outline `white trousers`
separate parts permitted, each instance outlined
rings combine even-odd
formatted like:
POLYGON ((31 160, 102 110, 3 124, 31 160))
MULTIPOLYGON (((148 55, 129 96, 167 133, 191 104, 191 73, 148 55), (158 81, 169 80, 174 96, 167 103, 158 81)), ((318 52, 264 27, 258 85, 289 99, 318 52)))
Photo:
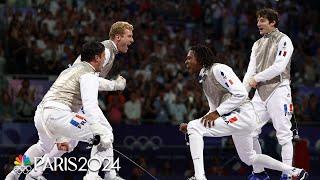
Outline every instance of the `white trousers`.
POLYGON ((259 127, 253 136, 258 136, 261 132, 261 127, 267 123, 271 119, 274 128, 275 128, 278 141, 281 146, 292 140, 293 135, 291 129, 292 125, 290 121, 292 116, 293 111, 293 107, 291 95, 291 89, 289 84, 283 84, 285 85, 280 85, 266 101, 262 101, 257 90, 252 100, 255 109, 258 114, 260 121, 259 127))
POLYGON ((205 127, 201 122, 201 119, 193 120, 188 123, 188 134, 196 133, 202 136, 211 137, 217 137, 232 136, 236 149, 241 160, 250 166, 252 164, 256 153, 253 149, 253 141, 252 134, 258 126, 258 119, 256 114, 251 103, 247 103, 240 108, 240 112, 234 111, 231 114, 217 118, 214 122, 214 126, 210 128, 205 127))
MULTIPOLYGON (((94 135, 91 131, 89 125, 85 119, 85 115, 81 112, 75 113, 70 111, 57 108, 49 107, 38 106, 34 119, 36 128, 38 132, 39 140, 35 145, 31 146, 25 154, 31 159, 32 163, 34 163, 34 158, 45 155, 46 158, 59 157, 65 152, 61 151, 54 150, 55 143, 60 142, 69 142, 69 152, 72 151, 79 141, 87 142, 91 143, 94 135)), ((91 157, 94 157, 103 160, 107 157, 111 166, 113 163, 113 151, 112 147, 107 149, 101 148, 96 147, 98 146, 93 146, 91 153, 91 157)), ((112 128, 106 118, 102 114, 97 120, 100 124, 113 143, 113 137, 112 128)), ((34 176, 38 176, 42 174, 44 169, 39 170, 30 172, 34 176)), ((113 170, 106 173, 106 177, 115 177, 117 173, 113 170)), ((93 171, 92 173, 89 169, 88 173, 98 175, 98 172, 93 171)))
MULTIPOLYGON (((88 124, 85 119, 85 115, 80 113, 73 112, 56 108, 48 108, 38 107, 34 119, 36 128, 37 128, 39 139, 38 143, 45 152, 46 153, 50 152, 56 142, 64 142, 72 140, 87 142, 92 142, 93 134, 90 129, 88 124)), ((108 121, 104 116, 100 116, 98 120, 101 124, 110 138, 113 142, 113 137, 112 128, 108 121)), ((72 149, 75 147, 71 147, 72 149)))

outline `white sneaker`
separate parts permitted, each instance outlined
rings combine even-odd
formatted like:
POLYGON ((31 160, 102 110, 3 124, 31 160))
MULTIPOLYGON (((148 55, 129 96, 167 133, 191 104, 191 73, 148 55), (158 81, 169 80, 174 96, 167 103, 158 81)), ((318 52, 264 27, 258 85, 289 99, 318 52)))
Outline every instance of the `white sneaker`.
POLYGON ((116 176, 112 178, 110 176, 112 175, 110 173, 106 173, 104 177, 104 180, 125 180, 125 179, 121 177, 115 172, 116 176))
POLYGON ((206 178, 200 179, 196 179, 196 177, 194 176, 191 177, 186 180, 208 180, 206 178))
POLYGON ((308 175, 309 177, 308 173, 303 169, 295 168, 292 170, 292 176, 296 177, 297 180, 303 180, 308 179, 308 175))
POLYGON ((98 175, 90 175, 88 174, 84 176, 83 179, 84 180, 104 180, 98 175))
POLYGON ((21 176, 17 174, 13 171, 15 170, 11 171, 5 178, 5 180, 19 180, 19 176, 21 176))
POLYGON ((112 180, 126 180, 121 177, 117 175, 117 176, 111 179, 112 180))
POLYGON ((193 176, 187 179, 188 180, 196 180, 195 176, 193 176))
POLYGON ((41 176, 36 176, 36 177, 29 174, 27 174, 25 178, 25 180, 47 180, 44 176, 40 175, 41 176))

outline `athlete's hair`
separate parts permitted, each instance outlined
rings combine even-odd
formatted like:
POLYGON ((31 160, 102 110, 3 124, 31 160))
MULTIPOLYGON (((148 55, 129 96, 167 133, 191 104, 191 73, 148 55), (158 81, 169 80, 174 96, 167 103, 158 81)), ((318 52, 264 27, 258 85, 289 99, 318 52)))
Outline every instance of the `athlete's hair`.
POLYGON ((218 62, 215 54, 215 50, 212 51, 210 48, 204 45, 199 45, 201 44, 193 46, 189 49, 193 51, 196 58, 199 63, 206 68, 212 67, 213 63, 218 62))
POLYGON ((125 32, 126 29, 133 31, 133 25, 130 24, 130 23, 123 21, 117 21, 119 22, 115 22, 111 27, 109 33, 109 37, 110 39, 114 39, 116 35, 120 35, 122 36, 125 32))
POLYGON ((279 16, 278 12, 273 9, 269 8, 266 8, 259 10, 256 12, 256 16, 257 18, 262 17, 268 19, 270 23, 274 21, 275 21, 275 23, 274 27, 277 27, 279 22, 279 16))
POLYGON ((105 48, 103 44, 99 42, 95 41, 91 41, 84 44, 83 45, 81 49, 81 61, 91 62, 95 57, 97 55, 99 56, 104 52, 105 48))

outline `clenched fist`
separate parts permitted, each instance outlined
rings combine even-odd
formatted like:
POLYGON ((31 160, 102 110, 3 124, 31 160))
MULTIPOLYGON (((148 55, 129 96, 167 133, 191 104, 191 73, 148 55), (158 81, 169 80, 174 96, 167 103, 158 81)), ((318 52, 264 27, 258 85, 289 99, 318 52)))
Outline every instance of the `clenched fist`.
POLYGON ((256 88, 257 84, 257 83, 254 77, 252 78, 251 78, 249 82, 249 86, 253 88, 256 88))
POLYGON ((181 123, 179 127, 179 130, 185 134, 186 132, 187 134, 187 128, 188 124, 186 123, 181 123))
POLYGON ((126 85, 126 79, 119 75, 115 81, 115 85, 114 90, 122 90, 120 91, 124 90, 124 89, 126 85))

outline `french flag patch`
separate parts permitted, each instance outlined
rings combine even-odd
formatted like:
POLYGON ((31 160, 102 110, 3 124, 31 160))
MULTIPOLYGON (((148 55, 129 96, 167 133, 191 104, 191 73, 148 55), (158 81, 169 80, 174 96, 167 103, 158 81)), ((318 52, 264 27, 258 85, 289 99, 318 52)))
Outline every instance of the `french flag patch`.
POLYGON ((72 118, 70 122, 70 124, 71 124, 76 127, 80 129, 81 129, 81 125, 82 127, 86 122, 85 118, 84 117, 77 114, 76 113, 75 117, 72 118))
POLYGON ((282 56, 285 57, 287 53, 287 51, 280 51, 278 55, 278 56, 282 56))

